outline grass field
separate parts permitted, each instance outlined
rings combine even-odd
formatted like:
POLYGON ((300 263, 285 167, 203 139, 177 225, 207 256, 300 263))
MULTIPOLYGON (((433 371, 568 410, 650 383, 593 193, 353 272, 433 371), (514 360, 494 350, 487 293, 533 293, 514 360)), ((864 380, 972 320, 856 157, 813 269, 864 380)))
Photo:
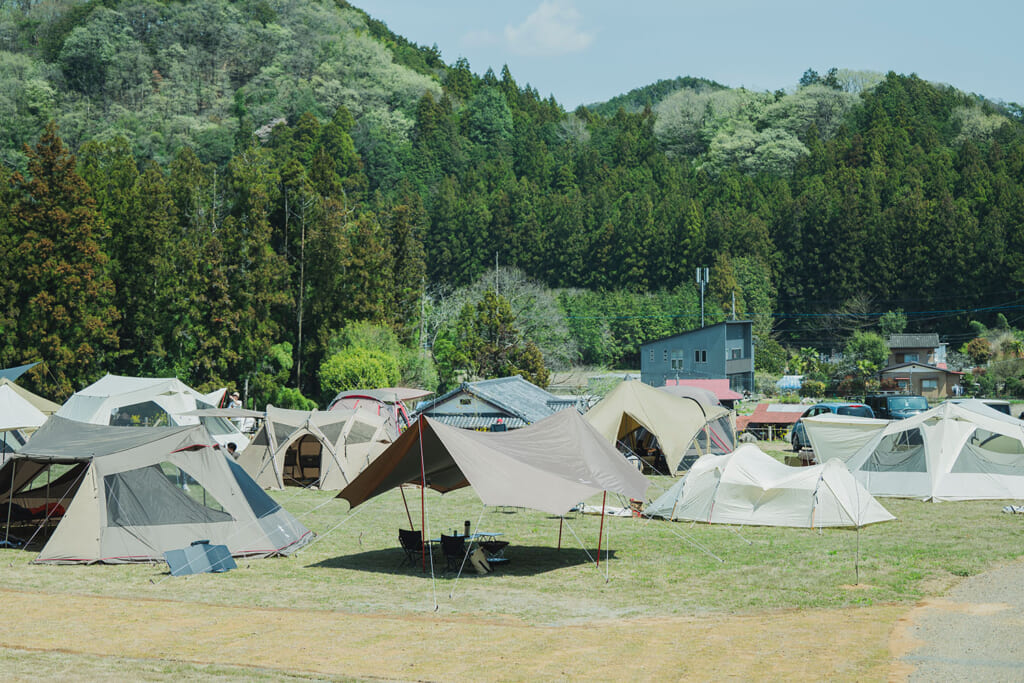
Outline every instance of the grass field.
MULTIPOLYGON (((194 604, 342 612, 355 615, 455 616, 516 622, 534 626, 569 627, 599 620, 757 614, 779 610, 913 604, 924 597, 938 595, 961 578, 1024 555, 1024 526, 1020 517, 1001 513, 1004 501, 938 503, 890 499, 880 500, 898 519, 859 530, 833 529, 816 530, 708 525, 625 518, 606 518, 600 568, 595 565, 600 517, 585 515, 568 517, 560 528, 559 518, 533 511, 483 509, 472 489, 426 496, 427 527, 432 537, 470 521, 476 529, 501 532, 510 543, 509 563, 488 576, 453 576, 399 566, 403 556, 397 545, 397 528, 409 526, 405 505, 398 489, 350 511, 347 503, 328 493, 291 489, 272 495, 319 536, 312 544, 291 557, 240 561, 239 569, 222 574, 170 577, 164 564, 93 566, 30 565, 33 555, 19 550, 0 550, 4 590, 59 595, 164 600, 194 604)), ((0 660, 13 664, 26 656, 37 666, 58 655, 26 654, 0 650, 0 660)), ((419 490, 405 490, 414 525, 419 528, 419 490)), ((651 499, 672 484, 669 478, 652 476, 651 499)), ((139 665, 138 676, 161 678, 159 666, 139 665)), ((223 672, 187 666, 191 672, 217 678, 223 672)))
MULTIPOLYGON (((528 510, 484 510, 471 489, 426 496, 428 528, 432 537, 470 521, 475 528, 502 532, 510 543, 508 564, 485 578, 464 575, 458 582, 435 566, 435 575, 399 565, 403 555, 397 546, 397 528, 409 526, 402 497, 397 489, 349 512, 348 503, 323 492, 289 489, 272 495, 319 537, 293 557, 243 561, 237 571, 186 578, 168 577, 166 565, 54 566, 29 564, 30 554, 16 550, 0 550, 6 589, 175 599, 209 603, 363 612, 433 612, 436 601, 441 611, 507 614, 534 624, 561 624, 598 617, 692 614, 786 608, 829 607, 886 602, 913 602, 942 590, 957 579, 1024 553, 1024 528, 1019 517, 1001 513, 1002 501, 936 503, 883 498, 882 502, 898 520, 862 528, 818 530, 690 524, 643 519, 607 518, 600 569, 591 560, 597 552, 600 517, 587 515, 566 518, 559 551, 559 518, 528 510)), ((419 489, 405 490, 414 525, 420 526, 419 489)), ((672 484, 669 478, 652 477, 651 498, 672 484)))

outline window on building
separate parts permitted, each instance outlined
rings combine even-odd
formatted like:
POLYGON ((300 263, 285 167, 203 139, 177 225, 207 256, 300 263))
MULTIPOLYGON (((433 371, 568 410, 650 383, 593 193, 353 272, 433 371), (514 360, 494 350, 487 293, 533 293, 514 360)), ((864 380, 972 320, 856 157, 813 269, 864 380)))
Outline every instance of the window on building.
POLYGON ((695 355, 694 359, 695 363, 707 363, 707 350, 695 350, 695 355))
POLYGON ((903 356, 904 362, 919 362, 919 353, 904 353, 903 356))
POLYGON ((685 349, 676 349, 671 351, 671 369, 676 370, 684 370, 685 349))
POLYGON ((922 391, 938 391, 938 379, 923 379, 921 382, 921 387, 922 391))
POLYGON ((654 362, 654 350, 652 347, 649 352, 649 360, 650 362, 654 362))
POLYGON ((733 348, 730 352, 730 359, 734 360, 742 358, 742 348, 733 348))
POLYGON ((667 362, 668 360, 668 349, 666 348, 667 349, 663 349, 663 362, 667 362))

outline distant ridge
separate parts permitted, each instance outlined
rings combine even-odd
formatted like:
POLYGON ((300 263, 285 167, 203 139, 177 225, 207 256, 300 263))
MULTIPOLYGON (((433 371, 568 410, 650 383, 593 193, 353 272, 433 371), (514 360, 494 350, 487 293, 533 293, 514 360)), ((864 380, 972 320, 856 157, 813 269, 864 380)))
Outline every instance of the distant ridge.
POLYGON ((651 84, 634 89, 625 94, 616 96, 603 103, 593 103, 585 106, 591 111, 607 117, 613 116, 620 107, 628 113, 635 113, 641 111, 648 105, 653 106, 673 93, 681 89, 687 88, 697 90, 717 90, 728 89, 723 85, 707 79, 688 76, 684 76, 671 79, 663 79, 651 84))

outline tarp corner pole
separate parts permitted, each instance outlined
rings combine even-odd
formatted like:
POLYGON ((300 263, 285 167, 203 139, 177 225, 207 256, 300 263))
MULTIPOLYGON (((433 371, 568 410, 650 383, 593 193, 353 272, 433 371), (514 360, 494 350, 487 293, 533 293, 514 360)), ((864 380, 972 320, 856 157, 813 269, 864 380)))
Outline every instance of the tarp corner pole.
POLYGON ((425 464, 423 442, 423 432, 422 428, 423 418, 421 415, 418 421, 418 433, 420 450, 421 470, 421 544, 422 571, 426 572, 426 552, 427 544, 425 524, 425 490, 426 486, 425 479, 425 464))
POLYGON ((560 550, 561 546, 562 535, 564 520, 564 514, 560 518, 559 530, 558 541, 557 549, 560 550))
POLYGON ((603 496, 601 518, 599 528, 599 532, 598 545, 596 559, 596 565, 600 566, 600 556, 603 533, 603 529, 607 491, 604 491, 603 496))

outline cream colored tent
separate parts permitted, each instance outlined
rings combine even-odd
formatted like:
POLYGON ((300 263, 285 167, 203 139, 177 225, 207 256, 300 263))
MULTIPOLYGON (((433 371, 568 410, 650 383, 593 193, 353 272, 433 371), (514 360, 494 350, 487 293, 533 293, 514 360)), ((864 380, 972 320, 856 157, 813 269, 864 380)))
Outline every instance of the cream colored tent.
POLYGON ((840 460, 833 460, 821 465, 806 467, 789 467, 762 452, 754 444, 742 444, 732 454, 703 456, 695 463, 687 475, 644 510, 644 515, 669 519, 745 525, 798 527, 855 527, 895 519, 852 476, 840 460))
POLYGON ((263 556, 288 554, 311 540, 313 534, 268 496, 236 463, 224 455, 203 426, 142 428, 89 425, 52 416, 0 471, 0 507, 6 515, 8 534, 13 521, 31 529, 60 520, 35 561, 65 563, 163 561, 163 552, 183 548, 200 539, 227 546, 233 556, 263 556))
POLYGON ((387 430, 387 417, 366 410, 298 411, 267 406, 266 419, 248 447, 238 456, 238 462, 263 488, 282 489, 286 485, 314 486, 323 490, 337 490, 344 487, 384 450, 390 441, 387 430))
POLYGON ((701 456, 709 450, 707 437, 713 426, 719 424, 723 417, 728 418, 731 411, 721 407, 704 406, 695 399, 674 396, 638 381, 627 381, 621 383, 585 414, 584 418, 611 443, 616 444, 638 429, 645 429, 657 439, 670 473, 677 473, 680 463, 691 448, 700 449, 700 444, 705 444, 701 456))
POLYGON ((947 403, 903 420, 890 421, 861 419, 828 414, 804 420, 806 430, 817 458, 841 457, 858 480, 874 495, 918 498, 935 500, 1000 499, 1024 499, 1024 423, 976 401, 967 401, 957 404, 947 403))

